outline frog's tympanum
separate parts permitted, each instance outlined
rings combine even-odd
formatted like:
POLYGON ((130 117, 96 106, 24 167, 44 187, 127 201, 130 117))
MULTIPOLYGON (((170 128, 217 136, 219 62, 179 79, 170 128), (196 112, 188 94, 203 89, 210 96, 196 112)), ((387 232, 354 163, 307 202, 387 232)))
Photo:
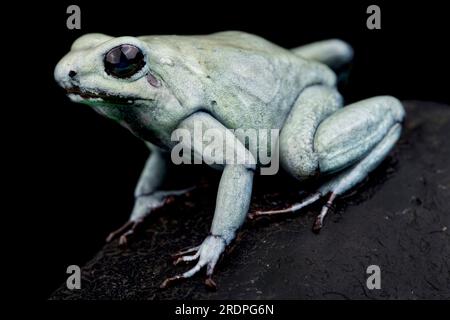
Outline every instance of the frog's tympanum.
POLYGON ((372 97, 343 107, 343 100, 336 88, 336 75, 332 70, 350 62, 354 52, 349 45, 339 40, 327 40, 288 50, 257 36, 241 32, 223 32, 204 36, 172 36, 112 37, 101 34, 86 34, 74 42, 69 53, 57 64, 54 74, 56 80, 66 91, 72 101, 87 104, 99 113, 120 123, 145 142, 152 151, 135 190, 136 201, 129 222, 108 237, 108 241, 117 237, 123 245, 135 229, 152 210, 163 205, 168 197, 182 193, 187 190, 169 191, 158 190, 163 181, 170 152, 176 144, 171 137, 174 130, 181 129, 193 133, 193 151, 202 154, 203 158, 211 157, 211 153, 206 154, 208 141, 194 134, 194 126, 225 133, 227 146, 233 146, 235 154, 255 160, 241 163, 229 161, 208 163, 223 170, 218 190, 214 215, 210 233, 200 245, 176 255, 176 262, 198 260, 195 266, 185 273, 166 279, 162 287, 177 279, 189 278, 206 266, 206 285, 216 287, 212 277, 215 265, 227 246, 232 242, 245 219, 282 212, 293 212, 325 196, 329 197, 312 229, 319 230, 329 207, 335 198, 359 183, 385 158, 400 136, 404 110, 400 102, 391 96, 372 97), (248 213, 255 171, 260 165, 254 150, 248 148, 247 143, 234 134, 236 129, 278 129, 277 150, 272 156, 277 156, 283 169, 299 180, 328 176, 328 180, 315 193, 288 209, 248 213))

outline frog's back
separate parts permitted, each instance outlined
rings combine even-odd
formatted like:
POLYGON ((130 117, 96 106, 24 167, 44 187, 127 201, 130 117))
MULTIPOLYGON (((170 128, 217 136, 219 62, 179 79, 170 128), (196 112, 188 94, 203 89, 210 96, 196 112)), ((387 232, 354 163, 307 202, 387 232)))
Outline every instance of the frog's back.
POLYGON ((335 75, 328 67, 317 62, 309 61, 260 37, 242 32, 231 31, 202 36, 157 36, 141 37, 155 53, 154 59, 158 61, 154 68, 166 82, 183 106, 190 110, 202 109, 208 111, 229 128, 280 128, 299 93, 306 87, 313 84, 323 83, 331 86, 335 84, 335 75))

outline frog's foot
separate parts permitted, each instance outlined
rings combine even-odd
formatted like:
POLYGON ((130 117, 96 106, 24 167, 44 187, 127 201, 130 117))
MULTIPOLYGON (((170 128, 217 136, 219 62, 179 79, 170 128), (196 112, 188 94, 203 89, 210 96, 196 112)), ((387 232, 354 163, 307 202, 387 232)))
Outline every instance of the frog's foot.
POLYGON ((201 245, 175 254, 173 257, 177 258, 174 262, 175 265, 181 262, 190 262, 198 259, 198 261, 194 267, 184 273, 165 279, 159 288, 165 288, 176 281, 189 278, 198 273, 206 265, 206 273, 207 277, 204 284, 210 289, 216 290, 216 284, 212 278, 213 272, 218 260, 224 251, 226 246, 226 242, 221 236, 213 235, 209 235, 203 242, 201 245))
POLYGON ((148 195, 144 195, 137 197, 135 203, 132 214, 129 220, 118 229, 110 233, 106 239, 106 242, 110 242, 114 239, 119 238, 119 245, 122 246, 128 244, 132 236, 137 232, 147 216, 156 209, 161 208, 174 200, 176 196, 180 196, 186 194, 195 188, 193 187, 187 189, 164 191, 158 191, 148 195))

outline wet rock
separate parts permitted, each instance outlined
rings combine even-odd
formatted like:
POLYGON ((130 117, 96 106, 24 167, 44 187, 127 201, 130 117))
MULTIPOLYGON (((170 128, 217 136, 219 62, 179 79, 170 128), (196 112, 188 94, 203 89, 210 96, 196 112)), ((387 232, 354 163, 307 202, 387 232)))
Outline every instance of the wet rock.
MULTIPOLYGON (((407 117, 401 140, 381 166, 357 188, 339 199, 320 234, 316 235, 310 230, 323 202, 311 206, 297 214, 245 223, 233 249, 220 262, 214 278, 219 290, 213 292, 206 290, 203 282, 204 273, 162 291, 159 286, 165 278, 186 270, 187 265, 173 266, 169 255, 183 248, 199 244, 208 232, 213 213, 219 173, 208 169, 203 170, 197 182, 199 187, 188 196, 177 200, 161 210, 146 222, 144 229, 126 249, 119 248, 117 240, 108 244, 82 268, 82 289, 71 291, 62 286, 53 293, 50 299, 450 299, 450 234, 448 228, 450 224, 450 106, 427 102, 409 101, 405 103, 407 117), (378 265, 381 270, 381 290, 369 290, 366 285, 367 275, 366 270, 369 265, 378 265)), ((252 209, 281 208, 300 199, 315 188, 315 184, 303 185, 284 174, 273 177, 256 177, 252 209)))

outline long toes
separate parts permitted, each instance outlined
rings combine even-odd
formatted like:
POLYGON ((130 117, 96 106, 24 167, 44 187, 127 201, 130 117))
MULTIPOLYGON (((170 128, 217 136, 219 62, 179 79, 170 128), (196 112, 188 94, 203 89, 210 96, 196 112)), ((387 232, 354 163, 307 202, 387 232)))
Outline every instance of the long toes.
POLYGON ((179 257, 184 255, 195 251, 199 251, 200 247, 200 245, 198 246, 192 247, 187 249, 181 250, 180 251, 176 253, 171 255, 171 256, 173 259, 177 259, 179 257))
POLYGON ((111 232, 109 236, 107 237, 106 242, 110 242, 114 239, 118 237, 119 237, 119 246, 124 246, 128 244, 129 240, 141 224, 142 224, 143 220, 130 220, 121 227, 115 231, 111 232))
POLYGON ((167 287, 173 283, 182 279, 183 279, 183 276, 181 275, 175 275, 177 276, 167 278, 161 283, 160 288, 163 289, 167 288, 167 287))
POLYGON ((205 266, 206 262, 207 261, 205 261, 199 260, 196 265, 192 268, 181 275, 185 278, 189 278, 196 274, 197 273, 205 266))
POLYGON ((285 209, 273 210, 259 211, 261 210, 255 211, 254 211, 248 214, 248 218, 251 220, 253 220, 262 217, 272 216, 280 214, 291 213, 297 211, 295 210, 299 210, 295 207, 299 205, 294 205, 285 209))
POLYGON ((214 235, 209 235, 202 243, 201 245, 184 251, 178 254, 178 256, 190 252, 196 251, 196 254, 181 256, 174 262, 176 264, 182 261, 192 261, 198 258, 198 260, 194 267, 183 273, 174 277, 168 278, 162 283, 160 287, 165 288, 171 283, 177 280, 189 278, 193 276, 200 271, 203 267, 207 266, 206 274, 208 278, 205 283, 209 288, 214 289, 216 286, 211 277, 215 266, 226 246, 225 240, 222 237, 214 235))
POLYGON ((122 235, 120 236, 119 241, 119 246, 125 246, 127 245, 129 240, 134 233, 134 229, 130 229, 122 235))
POLYGON ((179 264, 181 262, 188 262, 193 261, 197 259, 198 259, 199 255, 200 255, 200 251, 196 251, 198 252, 193 255, 183 256, 178 257, 173 263, 175 265, 179 264))
POLYGON ((114 239, 116 238, 128 229, 129 229, 134 222, 130 220, 131 221, 128 221, 119 228, 116 230, 111 232, 106 239, 106 242, 110 242, 114 239))
POLYGON ((300 202, 292 205, 284 209, 271 210, 261 211, 255 211, 248 214, 248 218, 250 219, 254 219, 263 216, 268 216, 275 215, 279 214, 292 213, 296 212, 305 207, 313 203, 322 197, 320 192, 315 192, 317 193, 312 194, 304 199, 300 202))
POLYGON ((177 275, 173 277, 170 277, 164 280, 162 284, 159 287, 163 289, 166 288, 173 283, 180 280, 189 278, 196 274, 205 264, 205 263, 199 261, 195 266, 186 272, 182 274, 177 275))

